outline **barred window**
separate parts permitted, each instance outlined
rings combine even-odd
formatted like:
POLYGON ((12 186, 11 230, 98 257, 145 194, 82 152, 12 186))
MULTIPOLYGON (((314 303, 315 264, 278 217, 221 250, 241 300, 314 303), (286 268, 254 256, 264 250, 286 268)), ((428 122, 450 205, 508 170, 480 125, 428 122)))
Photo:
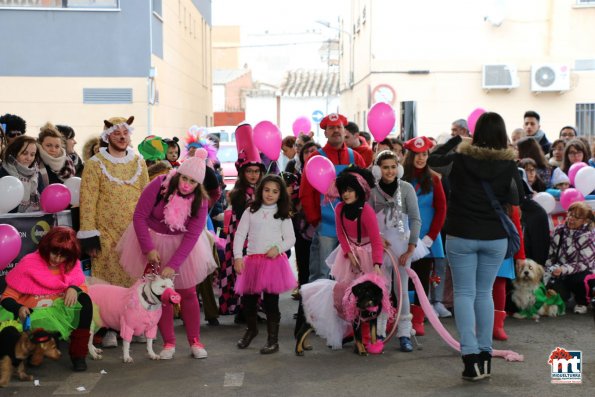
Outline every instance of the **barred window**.
POLYGON ((579 136, 584 136, 590 139, 595 139, 595 103, 583 103, 581 104, 576 104, 576 125, 579 136))

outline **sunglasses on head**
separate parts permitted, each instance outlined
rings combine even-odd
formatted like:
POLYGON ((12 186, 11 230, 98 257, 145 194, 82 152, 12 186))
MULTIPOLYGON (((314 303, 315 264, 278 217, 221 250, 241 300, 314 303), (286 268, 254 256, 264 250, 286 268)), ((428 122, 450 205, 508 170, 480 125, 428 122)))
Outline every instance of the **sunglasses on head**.
POLYGON ((5 135, 9 138, 14 138, 24 134, 20 131, 13 130, 15 131, 9 131, 5 132, 5 135))

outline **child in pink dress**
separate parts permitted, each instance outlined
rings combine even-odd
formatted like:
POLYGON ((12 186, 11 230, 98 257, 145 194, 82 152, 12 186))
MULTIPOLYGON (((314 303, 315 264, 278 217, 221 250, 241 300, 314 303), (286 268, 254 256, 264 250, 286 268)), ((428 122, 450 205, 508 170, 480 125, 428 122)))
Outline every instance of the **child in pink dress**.
MULTIPOLYGON (((207 358, 207 352, 200 340, 200 308, 195 286, 200 283, 217 268, 211 253, 211 246, 205 231, 206 219, 208 211, 208 197, 203 185, 206 169, 207 152, 203 149, 198 149, 193 157, 186 159, 178 169, 154 179, 143 191, 136 206, 133 221, 123 235, 117 247, 120 254, 120 263, 126 272, 134 278, 141 278, 147 263, 160 270, 161 276, 165 278, 173 278, 175 289, 181 296, 181 312, 192 356, 198 359, 207 358)), ((164 341, 164 348, 159 355, 161 359, 173 359, 176 342, 173 319, 173 305, 167 304, 163 308, 159 329, 164 341)))
POLYGON ((234 261, 234 269, 238 275, 235 285, 235 292, 242 296, 247 327, 245 334, 237 343, 238 348, 246 349, 258 333, 257 324, 257 299, 263 294, 263 305, 266 313, 268 337, 266 345, 260 350, 260 354, 270 354, 278 351, 278 334, 280 318, 279 305, 279 294, 293 289, 298 285, 285 253, 296 243, 290 211, 291 202, 283 179, 276 175, 267 175, 258 185, 254 201, 249 210, 244 211, 236 232, 233 245, 234 261), (243 258, 243 250, 246 237, 248 240, 247 255, 243 258))
MULTIPOLYGON (((347 290, 355 280, 364 275, 375 274, 382 280, 383 288, 386 283, 381 267, 383 260, 383 241, 381 237, 375 212, 367 202, 370 197, 371 188, 375 186, 374 178, 370 171, 356 167, 348 167, 336 179, 336 192, 331 192, 328 196, 339 196, 342 200, 335 209, 336 230, 340 245, 329 256, 325 262, 331 267, 331 274, 335 280, 320 279, 301 287, 302 302, 307 321, 315 328, 317 335, 324 337, 331 348, 340 350, 343 338, 351 329, 351 321, 344 310, 343 299, 347 290)), ((383 307, 383 311, 389 313, 393 307, 383 307)))

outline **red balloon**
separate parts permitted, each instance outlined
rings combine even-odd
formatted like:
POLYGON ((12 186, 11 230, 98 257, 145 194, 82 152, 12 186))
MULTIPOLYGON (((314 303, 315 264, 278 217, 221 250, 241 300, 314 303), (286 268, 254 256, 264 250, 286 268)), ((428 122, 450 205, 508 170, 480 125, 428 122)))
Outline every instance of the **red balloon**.
POLYGON ((43 211, 47 213, 54 213, 62 211, 66 209, 70 203, 71 199, 71 194, 69 189, 63 184, 55 183, 48 186, 43 190, 40 199, 40 204, 43 211))
POLYGON ((0 224, 0 271, 5 269, 17 256, 21 249, 21 238, 18 231, 14 226, 7 224, 0 224))
POLYGON ((310 184, 318 191, 322 194, 326 194, 336 178, 335 168, 332 162, 327 158, 321 155, 316 155, 308 160, 305 169, 306 176, 310 184))

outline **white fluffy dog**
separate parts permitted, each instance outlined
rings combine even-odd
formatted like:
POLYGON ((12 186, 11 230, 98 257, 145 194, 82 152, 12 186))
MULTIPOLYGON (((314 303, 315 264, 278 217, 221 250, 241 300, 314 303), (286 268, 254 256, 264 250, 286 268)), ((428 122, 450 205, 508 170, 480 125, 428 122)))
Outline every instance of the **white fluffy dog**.
POLYGON ((525 264, 518 269, 516 278, 513 282, 514 289, 511 297, 513 302, 519 310, 513 317, 518 318, 531 318, 537 321, 540 316, 544 316, 555 317, 560 314, 565 314, 559 310, 564 305, 559 296, 554 290, 546 290, 543 283, 544 269, 541 265, 530 259, 526 259, 525 264))

